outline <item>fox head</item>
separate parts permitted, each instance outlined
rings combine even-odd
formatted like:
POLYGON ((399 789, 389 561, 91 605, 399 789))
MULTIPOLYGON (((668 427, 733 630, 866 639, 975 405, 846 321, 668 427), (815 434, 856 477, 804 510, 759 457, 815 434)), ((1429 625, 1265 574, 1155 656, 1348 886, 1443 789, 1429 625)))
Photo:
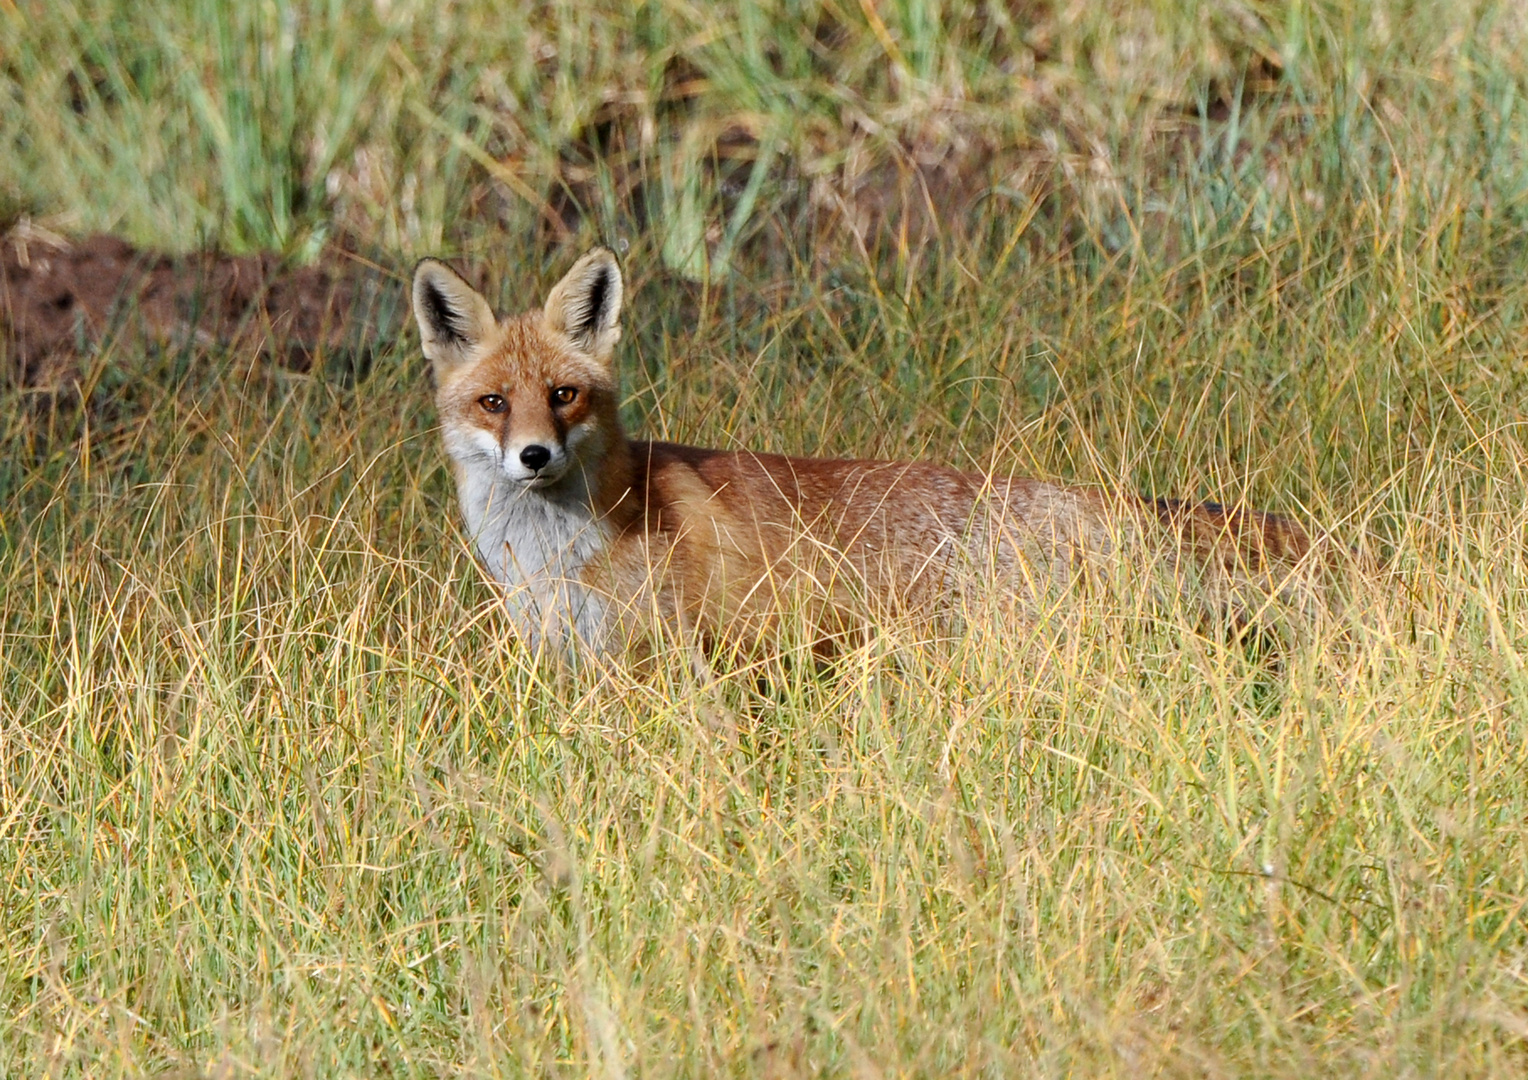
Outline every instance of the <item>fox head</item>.
POLYGON ((425 355, 432 362, 445 447, 459 469, 536 490, 574 482, 586 487, 598 461, 622 435, 618 415, 619 393, 611 355, 619 338, 623 280, 613 253, 597 247, 583 255, 549 294, 541 309, 499 321, 486 300, 459 275, 437 259, 424 259, 415 270, 411 299, 425 355))

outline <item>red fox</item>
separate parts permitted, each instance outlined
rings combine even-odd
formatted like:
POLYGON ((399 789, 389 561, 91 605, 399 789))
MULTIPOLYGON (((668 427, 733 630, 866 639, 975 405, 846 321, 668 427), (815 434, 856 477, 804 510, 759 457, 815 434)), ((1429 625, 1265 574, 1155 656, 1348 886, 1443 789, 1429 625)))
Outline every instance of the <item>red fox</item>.
POLYGON ((879 614, 957 619, 975 594, 1005 593, 1021 604, 1066 585, 1088 566, 1108 566, 1137 550, 1164 560, 1175 581, 1201 595, 1194 599, 1236 617, 1277 595, 1302 600, 1311 540, 1298 525, 1281 517, 1217 506, 1126 498, 1030 479, 983 476, 936 464, 802 458, 631 440, 621 426, 614 349, 621 336, 623 277, 613 253, 598 247, 581 256, 539 309, 499 321, 484 298, 442 262, 426 258, 415 271, 411 298, 425 353, 433 368, 444 446, 451 460, 467 533, 488 571, 505 586, 512 620, 529 645, 607 654, 631 647, 654 618, 704 648, 763 645, 788 608, 804 613, 814 646, 826 650, 879 614))

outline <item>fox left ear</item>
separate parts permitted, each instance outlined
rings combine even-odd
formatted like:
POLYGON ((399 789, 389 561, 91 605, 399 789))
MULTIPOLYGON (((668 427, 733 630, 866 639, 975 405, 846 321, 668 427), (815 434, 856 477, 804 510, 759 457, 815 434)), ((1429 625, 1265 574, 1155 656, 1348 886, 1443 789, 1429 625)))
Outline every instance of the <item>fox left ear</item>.
POLYGON ((544 306, 544 318, 548 328, 564 334, 576 348, 602 360, 607 358, 620 337, 619 319, 623 295, 623 279, 614 254, 606 248, 598 247, 583 255, 549 294, 544 306))
POLYGON ((469 359, 488 332, 495 327, 496 321, 488 302, 460 276, 443 263, 434 259, 424 259, 416 266, 412 291, 412 303, 425 355, 435 365, 437 376, 469 359))

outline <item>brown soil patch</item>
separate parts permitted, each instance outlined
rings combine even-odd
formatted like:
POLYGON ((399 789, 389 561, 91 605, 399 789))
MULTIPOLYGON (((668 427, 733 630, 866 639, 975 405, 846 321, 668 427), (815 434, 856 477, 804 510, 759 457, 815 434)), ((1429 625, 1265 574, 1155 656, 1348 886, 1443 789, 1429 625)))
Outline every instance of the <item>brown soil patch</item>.
POLYGON ((0 339, 11 377, 28 387, 57 392, 67 390, 80 378, 84 359, 103 343, 129 334, 162 347, 215 346, 252 348, 285 367, 301 371, 338 362, 345 371, 363 372, 376 345, 397 333, 403 289, 390 275, 365 262, 331 250, 312 266, 288 269, 273 255, 239 257, 210 253, 175 257, 139 250, 114 236, 98 235, 71 241, 39 229, 20 226, 11 230, 0 244, 0 339))

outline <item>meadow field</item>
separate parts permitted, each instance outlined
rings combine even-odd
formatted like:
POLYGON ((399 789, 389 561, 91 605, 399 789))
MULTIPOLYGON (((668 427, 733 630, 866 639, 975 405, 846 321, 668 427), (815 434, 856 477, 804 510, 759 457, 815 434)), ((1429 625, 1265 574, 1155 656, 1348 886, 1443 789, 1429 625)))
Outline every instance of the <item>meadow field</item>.
POLYGON ((395 290, 357 316, 377 344, 288 364, 260 337, 148 331, 124 295, 108 327, 80 327, 70 359, 37 366, 0 335, 0 1076, 1472 1077, 1528 1073, 1528 10, 1512 0, 1096 0, 816 0, 493 3, 488 0, 0 0, 0 246, 16 266, 101 231, 176 259, 210 251, 368 266, 395 290), (1288 627, 1273 653, 1242 647, 1183 610, 1149 610, 1128 582, 1060 600, 1031 622, 979 621, 951 640, 920 640, 890 625, 826 669, 778 655, 699 677, 682 658, 649 671, 556 669, 521 652, 461 534, 416 334, 397 297, 415 258, 444 255, 509 311, 529 307, 595 241, 620 251, 629 288, 621 361, 631 429, 678 441, 820 455, 914 457, 1128 492, 1258 506, 1313 524, 1370 561, 1321 618, 1288 627))

